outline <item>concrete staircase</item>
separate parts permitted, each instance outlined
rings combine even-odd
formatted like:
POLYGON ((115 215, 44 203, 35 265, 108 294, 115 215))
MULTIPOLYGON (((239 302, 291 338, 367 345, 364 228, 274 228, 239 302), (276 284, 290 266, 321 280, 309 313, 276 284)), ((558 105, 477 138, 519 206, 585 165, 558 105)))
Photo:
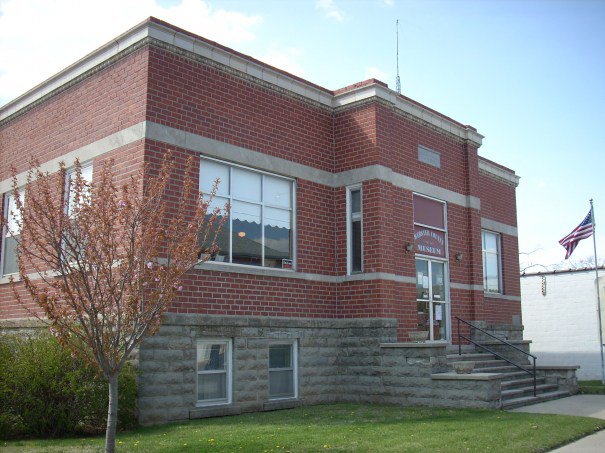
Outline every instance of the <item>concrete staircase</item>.
MULTIPOLYGON (((462 361, 471 361, 475 362, 475 367, 472 373, 497 373, 501 375, 501 409, 510 409, 564 397, 572 395, 569 391, 559 389, 556 384, 547 384, 544 377, 536 379, 536 395, 534 397, 533 376, 506 362, 507 361, 497 359, 494 355, 488 353, 466 352, 461 355, 451 353, 447 355, 447 360, 450 365, 455 362, 462 361)), ((529 363, 525 368, 531 370, 529 363)))

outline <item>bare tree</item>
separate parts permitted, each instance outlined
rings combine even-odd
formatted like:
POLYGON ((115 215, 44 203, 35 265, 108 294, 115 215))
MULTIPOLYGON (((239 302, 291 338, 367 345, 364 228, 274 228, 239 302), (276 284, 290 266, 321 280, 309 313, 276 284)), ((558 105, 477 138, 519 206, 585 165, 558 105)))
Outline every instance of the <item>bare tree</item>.
POLYGON ((181 290, 184 274, 195 265, 208 259, 216 250, 216 238, 225 212, 208 207, 217 187, 206 197, 199 193, 195 178, 194 161, 181 162, 179 177, 175 177, 176 168, 171 155, 155 170, 148 165, 119 185, 113 161, 105 161, 95 182, 89 183, 83 178, 81 165, 77 161, 72 177, 66 178, 66 168, 62 163, 57 173, 42 172, 35 161, 28 173, 24 198, 13 175, 13 195, 15 207, 9 215, 20 234, 16 235, 19 277, 35 305, 21 295, 18 282, 12 282, 15 295, 36 316, 48 325, 61 344, 98 366, 109 383, 109 399, 106 436, 106 452, 114 452, 117 417, 118 375, 131 354, 146 336, 153 335, 160 327, 162 315, 181 290))

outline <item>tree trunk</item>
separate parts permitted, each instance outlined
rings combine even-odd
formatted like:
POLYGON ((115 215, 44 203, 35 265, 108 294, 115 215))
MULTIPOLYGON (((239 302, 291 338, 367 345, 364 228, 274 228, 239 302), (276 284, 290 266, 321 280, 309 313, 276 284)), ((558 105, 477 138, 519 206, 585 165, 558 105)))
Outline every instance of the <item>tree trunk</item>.
POLYGON ((109 382, 109 398, 107 422, 105 448, 106 453, 115 453, 115 448, 118 405, 118 373, 115 373, 108 378, 109 382))

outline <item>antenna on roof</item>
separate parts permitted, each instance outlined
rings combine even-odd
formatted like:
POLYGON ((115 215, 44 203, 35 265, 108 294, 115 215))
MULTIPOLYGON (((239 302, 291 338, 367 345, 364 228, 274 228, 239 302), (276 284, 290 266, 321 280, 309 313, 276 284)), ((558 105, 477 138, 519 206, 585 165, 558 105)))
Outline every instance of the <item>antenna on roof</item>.
POLYGON ((397 51, 396 55, 397 61, 397 67, 396 86, 396 90, 398 94, 401 94, 401 85, 399 73, 399 47, 398 26, 398 20, 396 20, 396 33, 397 51))

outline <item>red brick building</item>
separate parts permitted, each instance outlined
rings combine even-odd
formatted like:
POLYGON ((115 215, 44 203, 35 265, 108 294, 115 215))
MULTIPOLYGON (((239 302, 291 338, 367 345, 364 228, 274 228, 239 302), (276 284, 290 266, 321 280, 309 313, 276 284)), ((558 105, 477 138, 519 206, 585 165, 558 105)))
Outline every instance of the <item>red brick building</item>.
MULTIPOLYGON (((254 381, 249 371, 241 371, 255 386, 245 389, 251 411, 280 394, 315 401, 327 399, 309 397, 313 376, 304 377, 305 344, 327 345, 332 334, 343 340, 342 329, 353 329, 348 337, 370 337, 383 342, 408 341, 408 332, 425 330, 432 341, 456 342, 454 317, 512 326, 521 324, 515 194, 518 178, 513 171, 477 155, 483 137, 474 129, 393 91, 374 78, 333 92, 152 17, 0 109, 0 185, 5 213, 10 200, 10 167, 14 166, 22 179, 30 156, 35 155, 45 168, 53 169, 61 159, 71 166, 76 157, 92 166, 91 175, 103 159, 114 158, 124 175, 171 149, 178 155, 199 155, 201 189, 220 176, 219 201, 230 201, 232 210, 221 244, 221 252, 189 277, 183 293, 171 309, 167 324, 193 338, 191 372, 156 385, 198 385, 197 398, 147 417, 149 422, 185 418, 185 407, 192 407, 237 402, 238 346, 254 349, 253 360, 270 360, 254 381), (204 371, 218 350, 224 363, 211 373, 204 371), (251 348, 252 338, 268 342, 268 351, 251 348)), ((0 279, 0 319, 21 319, 27 313, 14 302, 7 275, 14 271, 11 236, 5 231, 2 236, 2 275, 0 279)), ((147 349, 141 349, 141 367, 147 358, 155 358, 152 338, 147 349)), ((327 371, 322 385, 340 385, 327 371)), ((167 361, 188 360, 187 351, 167 361)))

